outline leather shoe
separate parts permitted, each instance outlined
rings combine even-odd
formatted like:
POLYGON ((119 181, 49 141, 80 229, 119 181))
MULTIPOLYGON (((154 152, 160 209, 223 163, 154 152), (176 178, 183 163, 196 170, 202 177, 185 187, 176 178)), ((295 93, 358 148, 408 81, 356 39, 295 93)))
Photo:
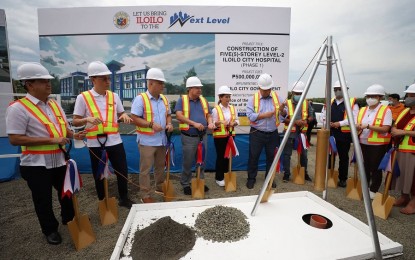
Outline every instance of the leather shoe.
POLYGON ((248 189, 253 189, 254 187, 255 182, 253 181, 247 181, 246 186, 248 189))
POLYGON ((61 244, 62 240, 62 239, 60 235, 56 230, 55 232, 53 232, 46 236, 47 242, 52 245, 57 245, 61 244))
POLYGON ((208 186, 205 185, 204 188, 204 192, 208 192, 209 190, 208 186))
POLYGON ((192 195, 192 192, 191 187, 187 186, 188 187, 184 187, 183 190, 184 194, 187 195, 192 195))
POLYGON ((288 177, 291 177, 287 174, 284 174, 283 181, 284 182, 286 183, 289 182, 290 178, 288 177))
POLYGON ((305 174, 305 179, 306 181, 310 181, 311 183, 312 180, 310 176, 309 177, 308 173, 305 174))
POLYGON ((339 187, 343 187, 343 188, 347 186, 347 184, 345 180, 339 180, 338 185, 339 187))
POLYGON ((132 204, 136 204, 128 198, 123 198, 125 199, 121 199, 118 204, 119 206, 124 207, 128 209, 131 209, 132 205, 132 204))
POLYGON ((273 180, 272 184, 272 188, 276 188, 277 186, 277 185, 273 180))

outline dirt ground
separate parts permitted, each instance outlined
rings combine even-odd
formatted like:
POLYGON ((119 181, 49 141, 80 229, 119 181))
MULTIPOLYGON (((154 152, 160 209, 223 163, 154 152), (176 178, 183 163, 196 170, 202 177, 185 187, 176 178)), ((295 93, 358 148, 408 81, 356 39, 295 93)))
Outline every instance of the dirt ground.
MULTIPOLYGON (((59 230, 63 239, 63 243, 57 246, 48 245, 41 231, 34 210, 29 189, 24 180, 20 179, 8 182, 0 183, 0 230, 0 259, 109 259, 120 234, 122 228, 129 212, 126 208, 119 207, 119 223, 107 226, 100 226, 98 207, 98 202, 91 174, 82 175, 84 186, 79 195, 79 202, 81 213, 89 215, 93 229, 96 234, 97 241, 90 246, 77 252, 75 249, 66 226, 60 225, 59 230)), ((389 238, 403 245, 404 255, 395 259, 415 259, 415 215, 407 216, 399 213, 399 209, 394 208, 386 221, 375 216, 377 230, 389 238)), ((214 173, 209 171, 206 175, 206 184, 210 187, 210 191, 206 193, 206 199, 225 197, 254 195, 258 195, 264 179, 264 172, 259 172, 255 189, 249 190, 245 187, 246 179, 246 172, 237 172, 237 180, 238 186, 236 192, 227 193, 214 183, 214 173)), ((344 188, 328 189, 328 202, 366 223, 367 219, 363 202, 346 199, 344 188)), ((321 196, 321 192, 315 192, 313 183, 309 182, 304 185, 298 185, 291 183, 282 183, 282 175, 277 175, 277 193, 306 190, 321 196)), ((130 175, 130 198, 139 203, 138 175, 130 175)), ((179 176, 175 174, 172 178, 175 185, 178 196, 177 200, 191 200, 190 196, 183 195, 179 182, 179 176)), ((309 152, 309 172, 313 180, 315 163, 315 146, 311 146, 309 152)), ((110 196, 117 196, 116 181, 114 176, 109 179, 110 196)), ((54 203, 55 216, 59 217, 59 207, 55 196, 54 203)), ((162 197, 155 195, 155 200, 162 201, 162 197)), ((351 170, 348 176, 352 176, 351 170)))

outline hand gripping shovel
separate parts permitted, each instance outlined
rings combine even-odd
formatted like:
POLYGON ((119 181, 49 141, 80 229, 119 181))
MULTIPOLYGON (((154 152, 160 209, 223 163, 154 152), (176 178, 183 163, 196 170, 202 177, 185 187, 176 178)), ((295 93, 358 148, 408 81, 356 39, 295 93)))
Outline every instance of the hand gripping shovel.
POLYGON ((105 196, 103 200, 100 200, 98 205, 99 207, 99 211, 101 223, 103 226, 112 224, 117 222, 118 218, 118 212, 117 201, 114 197, 108 198, 108 182, 107 178, 109 177, 110 172, 108 168, 108 159, 105 148, 105 144, 107 140, 107 135, 98 135, 97 138, 98 142, 100 143, 102 152, 99 164, 98 171, 99 176, 95 177, 103 179, 105 196), (105 137, 105 141, 103 143, 100 141, 100 137, 105 137))
POLYGON ((361 182, 359 178, 358 177, 358 166, 355 161, 354 164, 354 174, 353 178, 349 178, 347 181, 346 192, 346 197, 352 199, 361 201, 363 199, 361 182))
POLYGON ((166 131, 167 142, 166 161, 166 167, 167 169, 166 178, 164 182, 162 187, 164 196, 164 201, 168 202, 174 200, 175 196, 175 189, 173 184, 170 180, 170 155, 172 148, 174 151, 174 147, 172 142, 171 144, 171 138, 172 132, 168 132, 166 131))
MULTIPOLYGON (((387 219, 390 213, 392 208, 395 201, 395 197, 389 196, 389 190, 391 182, 392 176, 392 174, 398 169, 395 169, 396 159, 396 157, 395 148, 391 148, 389 152, 390 156, 388 160, 392 157, 391 169, 383 169, 387 171, 386 181, 385 186, 384 193, 377 192, 373 201, 372 204, 374 215, 375 215, 385 220, 387 219)), ((381 164, 379 168, 381 168, 382 162, 381 163, 381 164)))
POLYGON ((196 161, 197 173, 196 178, 193 178, 191 182, 192 195, 192 199, 193 198, 203 199, 205 196, 204 188, 205 184, 205 180, 204 179, 200 179, 200 175, 201 167, 204 161, 204 152, 205 154, 204 147, 203 138, 204 132, 200 133, 199 134, 199 141, 197 151, 197 163, 196 161))
POLYGON ((339 173, 338 171, 334 169, 335 156, 337 153, 337 149, 335 140, 334 136, 330 136, 329 139, 329 147, 331 155, 331 161, 330 163, 331 167, 328 176, 327 183, 328 187, 333 188, 337 188, 338 184, 339 173))
POLYGON ((297 164, 296 166, 292 168, 293 176, 293 183, 303 185, 305 184, 305 167, 302 167, 300 162, 300 158, 304 148, 303 146, 302 135, 304 134, 299 134, 296 138, 296 140, 294 146, 297 151, 297 164))
POLYGON ((85 214, 81 215, 80 212, 78 202, 77 195, 82 185, 82 181, 77 168, 75 161, 71 160, 69 154, 72 144, 71 142, 69 148, 65 151, 61 146, 61 148, 65 155, 65 159, 67 163, 67 169, 64 183, 63 196, 72 196, 72 200, 75 214, 74 219, 67 223, 70 235, 77 251, 88 246, 97 240, 92 228, 89 217, 85 214))
POLYGON ((229 133, 229 136, 225 152, 225 158, 229 158, 228 172, 224 174, 225 186, 225 192, 232 192, 236 191, 236 173, 232 171, 232 156, 240 155, 235 144, 234 140, 232 136, 232 132, 230 129, 229 133))

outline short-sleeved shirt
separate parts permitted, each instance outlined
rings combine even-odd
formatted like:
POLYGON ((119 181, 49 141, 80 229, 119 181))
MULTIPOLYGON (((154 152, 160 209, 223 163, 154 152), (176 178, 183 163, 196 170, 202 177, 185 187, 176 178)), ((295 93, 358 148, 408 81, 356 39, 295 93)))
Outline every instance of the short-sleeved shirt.
MULTIPOLYGON (((199 123, 203 125, 207 128, 207 122, 203 108, 203 107, 199 98, 192 100, 189 96, 190 117, 189 119, 195 122, 199 123)), ((175 111, 179 111, 183 112, 183 104, 182 97, 180 97, 177 102, 175 107, 175 111)), ((196 135, 198 134, 198 130, 196 128, 189 126, 189 128, 187 131, 183 131, 191 135, 196 135)), ((208 111, 209 109, 209 114, 211 114, 211 109, 209 105, 208 111)))
MULTIPOLYGON (((85 117, 90 117, 92 116, 88 108, 84 98, 81 93, 77 97, 73 114, 78 116, 85 117)), ((96 101, 97 107, 100 111, 103 121, 106 121, 107 112, 106 101, 106 95, 101 95, 91 88, 92 95, 96 101)), ((107 139, 106 146, 113 146, 123 142, 119 133, 115 133, 117 134, 112 134, 108 135, 107 139)), ((114 93, 114 100, 116 111, 114 118, 118 122, 118 114, 123 113, 124 109, 121 101, 118 94, 114 93)), ((87 143, 88 147, 101 147, 97 139, 87 139, 87 143)), ((86 129, 92 125, 87 124, 86 129)))
MULTIPOLYGON (((218 105, 221 107, 224 117, 224 119, 228 122, 230 121, 231 115, 231 114, 229 106, 225 107, 221 104, 218 105)), ((218 113, 216 107, 212 109, 212 115, 213 123, 214 123, 220 120, 219 119, 218 113)), ((235 113, 235 121, 239 126, 239 120, 236 110, 235 113)))
MULTIPOLYGON (((15 102, 7 108, 6 117, 6 130, 7 134, 25 135, 29 137, 51 137, 45 126, 20 103, 19 102, 15 102)), ((66 164, 63 153, 59 153, 55 154, 22 154, 20 158, 20 166, 43 166, 49 169, 62 166, 66 164)), ((40 109, 59 130, 60 124, 56 121, 55 115, 49 105, 29 94, 25 96, 40 109)), ((62 115, 66 121, 64 113, 63 115, 62 115)))
MULTIPOLYGON (((147 94, 150 100, 151 105, 152 109, 152 114, 153 122, 161 125, 164 130, 166 127, 166 114, 170 116, 171 112, 169 108, 166 112, 166 107, 161 97, 157 99, 152 96, 148 90, 145 94, 147 94)), ((165 131, 161 131, 150 135, 137 133, 137 143, 147 146, 163 146, 167 144, 166 138, 165 131)), ((131 109, 131 113, 139 117, 143 118, 144 110, 143 99, 141 95, 138 95, 133 101, 131 109)))
MULTIPOLYGON (((251 123, 251 126, 258 130, 266 132, 274 132, 277 128, 275 114, 271 117, 258 120, 257 119, 260 113, 275 111, 274 102, 271 96, 263 97, 261 95, 259 102, 259 111, 255 113, 254 106, 254 94, 248 98, 246 109, 246 114, 251 123)), ((283 101, 278 95, 279 102, 281 105, 283 101)))
MULTIPOLYGON (((364 125, 368 124, 372 125, 373 122, 377 114, 377 113, 381 106, 380 102, 377 107, 373 109, 368 108, 364 116, 363 116, 361 124, 364 125)), ((360 135, 360 143, 365 144, 374 145, 378 145, 376 144, 369 144, 368 142, 368 138, 371 131, 371 130, 367 129, 363 129, 362 133, 360 135)), ((392 114, 391 110, 387 108, 383 122, 383 126, 391 126, 392 124, 392 114)), ((380 137, 387 135, 387 133, 383 134, 378 133, 380 137)))

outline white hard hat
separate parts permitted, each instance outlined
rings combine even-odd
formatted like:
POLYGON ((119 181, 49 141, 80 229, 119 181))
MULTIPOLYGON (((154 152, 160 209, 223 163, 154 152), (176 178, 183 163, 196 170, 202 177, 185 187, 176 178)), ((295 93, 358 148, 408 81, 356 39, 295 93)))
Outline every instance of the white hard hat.
POLYGON ((226 94, 230 95, 232 94, 230 88, 227 86, 226 85, 219 87, 218 94, 219 95, 226 94))
POLYGON ((369 86, 364 94, 365 95, 379 95, 383 96, 385 95, 385 91, 384 87, 378 84, 374 84, 374 85, 369 86))
POLYGON ((17 76, 19 80, 42 79, 53 79, 54 77, 50 75, 47 69, 39 63, 35 62, 31 62, 29 63, 25 63, 21 65, 17 68, 17 76))
POLYGON ((112 73, 104 63, 100 61, 94 61, 90 63, 88 67, 88 75, 89 77, 94 76, 98 76, 111 75, 112 73))
POLYGON ((164 74, 161 69, 156 68, 152 68, 148 70, 146 75, 146 79, 149 80, 149 79, 154 80, 165 82, 166 81, 164 75, 164 74))
MULTIPOLYGON (((341 86, 341 85, 340 81, 337 81, 333 84, 333 88, 340 88, 341 86)), ((348 89, 349 86, 347 80, 346 82, 346 86, 348 89)))
POLYGON ((199 78, 195 76, 191 76, 193 77, 189 77, 186 82, 186 88, 197 87, 201 87, 203 86, 199 78))
POLYGON ((263 73, 265 74, 261 74, 258 79, 258 84, 259 88, 263 89, 264 90, 268 90, 272 88, 273 82, 272 78, 269 74, 263 73))
POLYGON ((404 92, 405 93, 415 93, 415 84, 413 84, 409 86, 404 92))
POLYGON ((301 81, 297 81, 293 83, 293 87, 292 91, 298 93, 303 93, 305 86, 305 84, 301 81))

